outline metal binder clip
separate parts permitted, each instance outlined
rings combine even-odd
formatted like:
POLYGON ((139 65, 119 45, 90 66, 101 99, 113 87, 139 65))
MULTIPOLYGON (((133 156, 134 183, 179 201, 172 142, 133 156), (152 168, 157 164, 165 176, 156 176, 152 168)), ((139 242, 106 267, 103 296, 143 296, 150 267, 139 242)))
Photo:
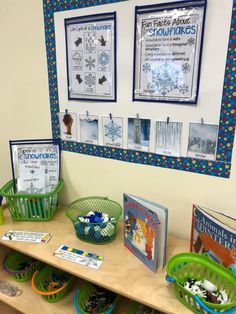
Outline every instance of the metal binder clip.
POLYGON ((168 116, 167 118, 167 124, 169 124, 169 122, 170 118, 168 116))
POLYGON ((87 110, 86 113, 87 120, 89 120, 89 112, 87 110))
POLYGON ((138 112, 136 115, 136 119, 140 119, 138 112))
POLYGON ((202 117, 201 119, 201 123, 203 126, 204 122, 204 119, 202 117))
POLYGON ((113 114, 109 113, 110 120, 112 120, 112 115, 113 114))
POLYGON ((65 108, 65 114, 69 113, 68 112, 67 108, 66 110, 65 108))

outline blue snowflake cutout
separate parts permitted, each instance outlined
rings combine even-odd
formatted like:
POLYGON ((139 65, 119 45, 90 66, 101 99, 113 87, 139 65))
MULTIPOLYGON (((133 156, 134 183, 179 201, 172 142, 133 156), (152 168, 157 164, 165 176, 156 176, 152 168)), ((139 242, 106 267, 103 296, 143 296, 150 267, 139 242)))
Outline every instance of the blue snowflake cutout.
POLYGON ((179 92, 183 94, 186 94, 189 90, 189 86, 187 84, 183 84, 179 86, 179 92))
POLYGON ((149 63, 145 63, 144 65, 143 63, 143 72, 147 73, 151 71, 151 65, 149 63))
POLYGON ((153 70, 152 73, 152 87, 157 91, 163 96, 178 88, 178 77, 179 71, 178 71, 168 63, 166 63, 153 70))
POLYGON ((107 124, 105 124, 105 136, 112 140, 112 142, 113 142, 118 139, 121 138, 121 126, 116 123, 112 120, 107 124))

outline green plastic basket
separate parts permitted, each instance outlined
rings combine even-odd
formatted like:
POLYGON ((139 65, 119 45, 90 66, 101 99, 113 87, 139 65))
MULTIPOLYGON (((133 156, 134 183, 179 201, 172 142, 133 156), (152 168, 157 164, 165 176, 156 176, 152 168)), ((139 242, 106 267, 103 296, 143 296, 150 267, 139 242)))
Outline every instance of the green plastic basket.
POLYGON ((180 302, 181 302, 192 311, 197 314, 215 314, 219 313, 227 314, 236 313, 236 277, 231 270, 227 269, 205 256, 195 253, 184 253, 173 256, 167 264, 167 273, 166 280, 174 283, 176 296, 180 302), (197 295, 193 295, 190 291, 186 290, 183 286, 187 279, 188 278, 199 280, 207 280, 214 284, 219 290, 225 290, 231 302, 228 304, 214 304, 210 302, 206 302, 203 298, 197 295))
POLYGON ((122 209, 121 205, 116 202, 105 197, 92 196, 92 197, 81 198, 75 201, 68 206, 65 212, 67 216, 72 222, 74 226, 77 237, 81 240, 87 242, 94 244, 105 244, 110 242, 114 240, 116 235, 117 223, 122 213, 122 209), (95 211, 105 213, 111 218, 112 217, 116 219, 112 222, 94 223, 90 223, 78 222, 77 219, 78 216, 86 216, 90 211, 95 211))
POLYGON ((58 302, 59 301, 64 297, 67 295, 73 284, 74 278, 73 276, 59 269, 46 265, 48 266, 43 267, 40 271, 36 271, 33 276, 31 281, 33 290, 38 294, 40 294, 44 300, 50 303, 58 302), (59 288, 55 290, 47 290, 44 285, 45 281, 53 281, 53 274, 66 276, 69 280, 59 288))
POLYGON ((139 307, 142 306, 144 307, 145 313, 156 314, 161 314, 163 313, 157 310, 152 309, 144 305, 143 305, 140 303, 133 301, 130 306, 128 310, 127 314, 135 314, 140 313, 139 311, 139 307))
POLYGON ((4 269, 11 275, 12 275, 15 280, 19 282, 23 282, 27 281, 31 279, 35 271, 40 269, 42 266, 44 264, 28 256, 18 252, 10 252, 6 257, 3 263, 4 269), (17 270, 20 264, 22 264, 23 263, 29 263, 30 267, 26 269, 22 270, 17 270))
POLYGON ((42 194, 26 194, 14 193, 13 180, 8 182, 0 191, 0 195, 6 198, 9 208, 11 216, 13 220, 22 221, 48 221, 52 219, 56 211, 58 203, 58 195, 64 183, 65 182, 61 179, 58 184, 53 191, 48 193, 42 194))
MULTIPOLYGON (((85 312, 85 305, 88 300, 89 299, 91 294, 93 293, 94 289, 96 289, 94 285, 89 283, 87 283, 81 288, 76 290, 74 297, 74 306, 76 310, 77 314, 89 314, 91 313, 85 312)), ((115 300, 105 312, 95 312, 93 313, 100 314, 109 314, 113 312, 115 308, 116 303, 118 299, 118 295, 115 300)))

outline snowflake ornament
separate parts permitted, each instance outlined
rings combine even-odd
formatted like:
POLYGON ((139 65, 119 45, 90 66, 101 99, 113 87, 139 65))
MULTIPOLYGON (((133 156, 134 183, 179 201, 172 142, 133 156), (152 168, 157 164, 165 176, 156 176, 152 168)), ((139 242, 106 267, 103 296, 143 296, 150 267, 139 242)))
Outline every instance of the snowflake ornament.
POLYGON ((121 126, 116 123, 112 120, 107 124, 105 124, 105 136, 109 138, 113 142, 120 138, 121 138, 121 126))

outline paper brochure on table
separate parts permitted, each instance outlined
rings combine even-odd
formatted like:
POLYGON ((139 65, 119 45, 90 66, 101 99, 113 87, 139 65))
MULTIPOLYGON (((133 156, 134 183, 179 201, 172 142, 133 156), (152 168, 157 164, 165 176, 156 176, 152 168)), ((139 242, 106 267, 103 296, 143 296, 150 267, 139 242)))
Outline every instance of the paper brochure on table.
POLYGON ((14 241, 21 242, 40 243, 48 243, 52 236, 52 233, 37 232, 25 231, 18 231, 10 230, 6 232, 1 239, 5 241, 14 241))
POLYGON ((102 263, 105 258, 96 254, 87 252, 79 249, 72 248, 66 245, 61 245, 53 254, 54 256, 76 263, 93 268, 94 269, 99 269, 102 264, 102 263))

